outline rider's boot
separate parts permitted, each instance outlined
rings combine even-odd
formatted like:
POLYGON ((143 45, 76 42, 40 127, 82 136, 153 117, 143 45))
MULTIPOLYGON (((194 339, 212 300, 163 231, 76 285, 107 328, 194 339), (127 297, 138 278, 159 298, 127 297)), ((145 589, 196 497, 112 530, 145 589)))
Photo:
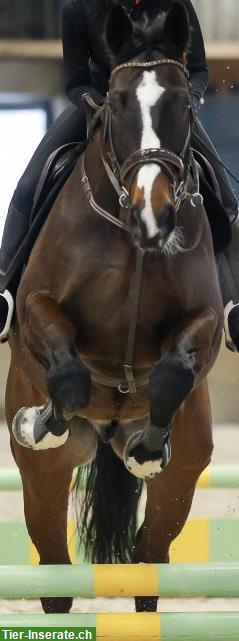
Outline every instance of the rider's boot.
MULTIPOLYGON (((13 198, 9 207, 9 208, 4 230, 0 252, 0 342, 7 340, 12 320, 14 309, 14 293, 11 289, 11 283, 9 289, 5 287, 8 282, 8 273, 10 272, 10 268, 20 244, 28 230, 29 223, 27 215, 21 213, 16 207, 13 198)), ((9 283, 12 277, 9 276, 9 283)))
POLYGON ((227 347, 233 351, 239 352, 239 243, 238 202, 233 190, 226 171, 222 162, 212 142, 208 136, 201 123, 196 116, 196 128, 193 132, 193 141, 195 148, 205 155, 211 163, 218 181, 221 193, 221 199, 231 224, 232 240, 228 248, 218 257, 219 275, 224 307, 224 322, 225 338, 227 347))
POLYGON ((239 221, 238 219, 231 225, 232 235, 232 240, 229 246, 225 252, 219 256, 218 264, 219 272, 219 277, 223 300, 224 306, 224 325, 226 346, 232 351, 239 352, 239 221))

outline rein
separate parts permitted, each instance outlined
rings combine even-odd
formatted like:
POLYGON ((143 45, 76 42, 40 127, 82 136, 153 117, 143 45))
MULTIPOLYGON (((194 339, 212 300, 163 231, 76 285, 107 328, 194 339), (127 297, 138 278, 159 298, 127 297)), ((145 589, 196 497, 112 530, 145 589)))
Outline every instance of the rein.
MULTIPOLYGON (((190 150, 191 127, 190 123, 186 140, 180 156, 166 149, 158 148, 152 148, 134 151, 120 166, 114 147, 112 133, 112 113, 108 94, 103 111, 103 139, 105 146, 108 140, 110 150, 105 155, 105 151, 101 145, 101 158, 107 174, 118 196, 121 210, 118 218, 98 205, 95 201, 89 180, 86 174, 83 155, 80 162, 81 182, 90 205, 95 212, 107 221, 125 231, 130 232, 129 224, 130 206, 130 193, 123 183, 130 173, 130 186, 140 167, 149 163, 155 163, 159 165, 163 172, 172 183, 174 203, 177 213, 185 199, 190 198, 191 204, 195 207, 202 204, 202 198, 199 192, 199 182, 198 171, 192 154, 190 150), (190 168, 192 168, 194 189, 190 194, 188 191, 188 185, 190 177, 190 168), (188 158, 186 162, 185 158, 188 151, 188 158)), ((135 377, 133 369, 133 359, 140 293, 142 282, 143 263, 145 251, 137 245, 136 250, 136 262, 132 288, 131 314, 126 351, 125 362, 123 367, 126 383, 100 374, 92 370, 92 380, 97 383, 113 387, 117 386, 120 393, 125 394, 133 394, 137 392, 137 386, 146 386, 148 382, 148 377, 135 377)), ((183 64, 174 60, 166 59, 146 62, 130 62, 119 65, 112 71, 110 81, 121 70, 131 68, 150 68, 168 64, 177 66, 188 79, 188 72, 183 64)), ((183 253, 193 250, 197 243, 193 247, 181 249, 183 253)), ((191 113, 193 117, 193 110, 191 105, 191 113)))

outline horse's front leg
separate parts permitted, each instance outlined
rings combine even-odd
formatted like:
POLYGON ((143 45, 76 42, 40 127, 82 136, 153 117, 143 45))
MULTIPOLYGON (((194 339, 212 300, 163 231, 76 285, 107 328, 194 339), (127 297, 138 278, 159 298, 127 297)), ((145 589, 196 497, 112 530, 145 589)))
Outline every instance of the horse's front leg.
POLYGON ((46 439, 46 446, 54 447, 64 443, 67 437, 67 422, 83 408, 89 404, 91 380, 89 371, 81 361, 76 348, 76 328, 62 311, 57 303, 51 296, 44 293, 28 294, 25 302, 24 309, 20 307, 19 313, 25 344, 35 362, 43 368, 42 385, 46 400, 50 399, 54 409, 54 417, 51 413, 51 406, 49 412, 47 404, 40 412, 36 407, 33 412, 24 409, 16 416, 14 434, 19 442, 24 445, 22 437, 23 426, 25 433, 25 444, 28 444, 33 424, 38 443, 43 437, 48 439, 48 434, 44 435, 45 423, 56 438, 62 436, 61 441, 49 444, 46 439))
POLYGON ((208 373, 216 357, 219 348, 221 335, 220 328, 220 320, 214 308, 209 307, 187 319, 173 330, 167 349, 161 359, 154 367, 151 373, 148 390, 150 406, 150 414, 149 421, 145 429, 132 436, 127 443, 125 450, 124 457, 127 468, 135 475, 141 477, 150 477, 162 471, 169 461, 171 453, 170 442, 170 433, 174 416, 177 411, 190 393, 208 373))

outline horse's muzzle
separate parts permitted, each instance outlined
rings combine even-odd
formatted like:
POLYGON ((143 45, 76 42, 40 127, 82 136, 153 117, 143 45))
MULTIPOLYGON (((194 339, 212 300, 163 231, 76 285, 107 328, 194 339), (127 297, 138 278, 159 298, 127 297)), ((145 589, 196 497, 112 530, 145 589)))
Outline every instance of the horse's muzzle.
POLYGON ((131 232, 134 243, 144 249, 155 249, 162 248, 175 228, 176 224, 176 210, 173 204, 167 203, 162 209, 162 210, 155 214, 155 232, 153 235, 149 235, 149 231, 146 223, 142 221, 139 207, 132 207, 131 232))
POLYGON ((164 206, 163 210, 156 215, 156 220, 157 226, 159 230, 159 234, 160 240, 166 242, 168 238, 172 232, 175 228, 176 224, 176 210, 173 204, 169 203, 164 206))

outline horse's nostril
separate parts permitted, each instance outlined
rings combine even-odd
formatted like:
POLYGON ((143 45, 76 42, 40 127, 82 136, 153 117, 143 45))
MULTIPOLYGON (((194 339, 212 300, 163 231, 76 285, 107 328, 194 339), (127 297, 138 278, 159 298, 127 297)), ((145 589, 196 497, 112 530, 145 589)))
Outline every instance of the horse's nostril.
POLYGON ((160 231, 163 236, 167 235, 172 232, 176 224, 176 211, 174 206, 175 205, 169 204, 164 207, 164 208, 162 212, 158 215, 157 220, 158 226, 160 231))

